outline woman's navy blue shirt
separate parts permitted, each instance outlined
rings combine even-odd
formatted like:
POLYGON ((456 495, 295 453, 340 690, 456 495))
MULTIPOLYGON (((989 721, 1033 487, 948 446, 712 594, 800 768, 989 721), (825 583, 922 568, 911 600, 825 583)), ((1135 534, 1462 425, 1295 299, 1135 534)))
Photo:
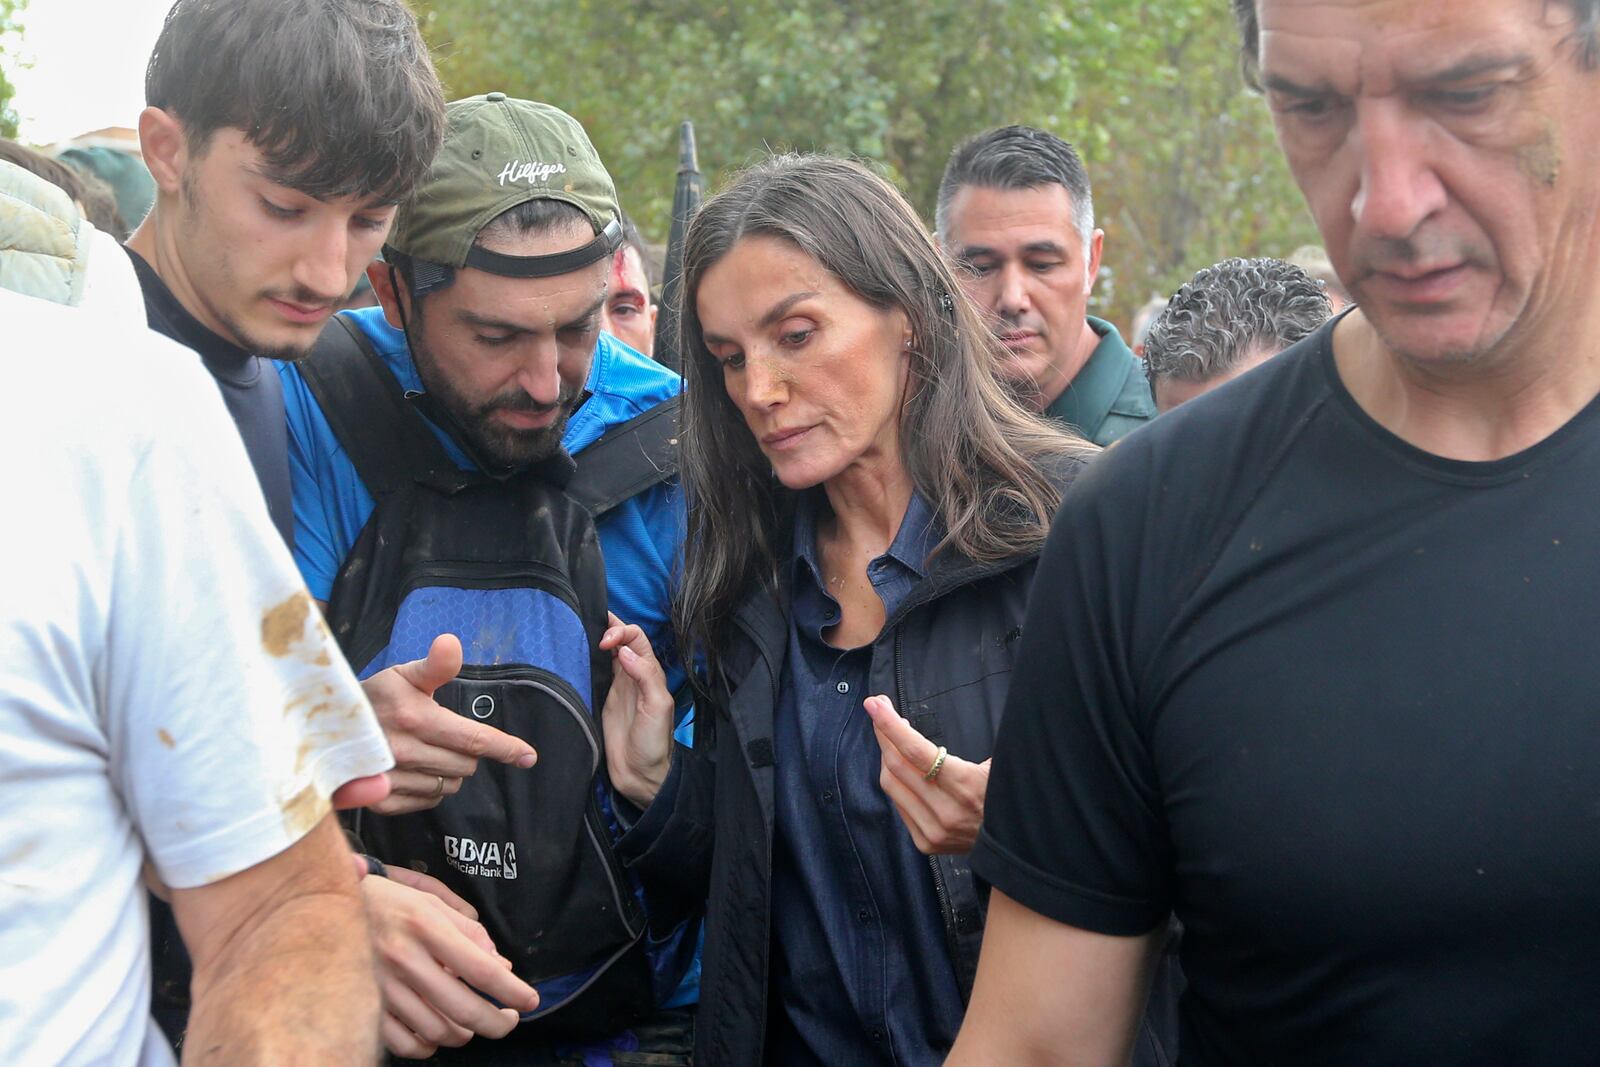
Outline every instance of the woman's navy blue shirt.
MULTIPOLYGON (((840 622, 840 606, 828 592, 816 548, 817 509, 826 505, 820 493, 812 493, 797 511, 789 642, 775 723, 776 803, 773 861, 773 951, 769 1063, 785 1065, 942 1064, 964 1014, 927 857, 920 854, 879 782, 881 752, 863 704, 874 658, 872 645, 845 651, 828 645, 822 633, 840 622)), ((926 558, 941 536, 933 512, 915 493, 889 551, 870 562, 867 574, 890 616, 923 576, 926 558)))

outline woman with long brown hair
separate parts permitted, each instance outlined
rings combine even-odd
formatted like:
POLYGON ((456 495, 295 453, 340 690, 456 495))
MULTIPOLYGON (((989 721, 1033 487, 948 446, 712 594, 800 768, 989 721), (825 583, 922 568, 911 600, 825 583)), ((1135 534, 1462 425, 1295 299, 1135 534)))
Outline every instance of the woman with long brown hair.
POLYGON ((642 875, 708 911, 696 1062, 706 1065, 939 1063, 955 1037, 972 979, 982 927, 982 899, 964 859, 981 819, 990 747, 1001 711, 1033 566, 1065 484, 1093 447, 1022 412, 997 383, 992 337, 910 207, 891 185, 856 163, 822 156, 778 156, 748 170, 701 210, 686 240, 683 320, 686 385, 681 452, 689 523, 677 617, 683 643, 703 665, 694 749, 671 745, 672 703, 640 633, 618 621, 603 644, 616 650, 620 680, 604 713, 613 786, 643 811, 621 849, 642 875))

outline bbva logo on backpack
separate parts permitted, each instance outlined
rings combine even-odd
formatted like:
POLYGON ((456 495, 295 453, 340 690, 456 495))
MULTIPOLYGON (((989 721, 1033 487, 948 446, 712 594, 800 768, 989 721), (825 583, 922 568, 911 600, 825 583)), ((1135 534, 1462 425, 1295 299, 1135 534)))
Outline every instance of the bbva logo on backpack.
POLYGON ((445 835, 444 840, 447 861, 461 873, 474 876, 514 880, 517 876, 517 866, 514 842, 479 842, 469 838, 445 835))

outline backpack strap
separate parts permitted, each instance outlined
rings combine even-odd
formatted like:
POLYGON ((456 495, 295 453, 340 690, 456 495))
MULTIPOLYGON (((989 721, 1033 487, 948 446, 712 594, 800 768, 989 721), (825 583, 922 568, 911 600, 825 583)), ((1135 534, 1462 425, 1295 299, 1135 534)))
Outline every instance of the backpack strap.
POLYGON ((368 490, 376 499, 417 482, 450 492, 472 480, 472 475, 459 469, 417 412, 411 407, 399 382, 359 327, 342 315, 335 315, 319 336, 311 352, 295 364, 368 490))
POLYGON ((675 477, 678 472, 678 448, 680 396, 673 397, 610 429, 597 442, 575 455, 577 471, 565 490, 597 520, 628 499, 660 483, 675 477))

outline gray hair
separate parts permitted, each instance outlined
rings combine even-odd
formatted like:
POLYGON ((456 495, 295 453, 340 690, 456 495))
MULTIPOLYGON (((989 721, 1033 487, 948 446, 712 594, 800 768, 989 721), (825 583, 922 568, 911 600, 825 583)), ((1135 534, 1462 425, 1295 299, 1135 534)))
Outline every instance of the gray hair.
POLYGON ((1031 189, 1058 183, 1068 190, 1073 207, 1073 220, 1087 254, 1095 223, 1092 189, 1082 159, 1070 143, 1052 133, 1029 126, 1013 125, 988 130, 964 141, 955 147, 943 173, 937 196, 935 218, 939 241, 947 245, 950 231, 949 205, 962 187, 975 186, 1010 190, 1031 189))
MULTIPOLYGON (((1600 0, 1558 0, 1572 10, 1576 25, 1571 39, 1579 64, 1588 70, 1600 65, 1600 0)), ((1260 28, 1256 8, 1257 0, 1232 0, 1233 10, 1241 33, 1241 64, 1247 85, 1260 90, 1259 65, 1260 28)))
POLYGON ((1165 310, 1169 303, 1169 299, 1165 297, 1154 297, 1139 308, 1134 317, 1131 344, 1136 347, 1146 342, 1151 327, 1159 315, 1165 310))
POLYGON ((1175 293, 1165 310, 1152 322, 1144 349, 1146 372, 1152 382, 1165 379, 1204 381, 1228 372, 1250 355, 1264 351, 1274 354, 1308 335, 1329 318, 1333 310, 1322 284, 1297 266, 1272 258, 1241 259, 1232 258, 1201 270, 1175 293))

